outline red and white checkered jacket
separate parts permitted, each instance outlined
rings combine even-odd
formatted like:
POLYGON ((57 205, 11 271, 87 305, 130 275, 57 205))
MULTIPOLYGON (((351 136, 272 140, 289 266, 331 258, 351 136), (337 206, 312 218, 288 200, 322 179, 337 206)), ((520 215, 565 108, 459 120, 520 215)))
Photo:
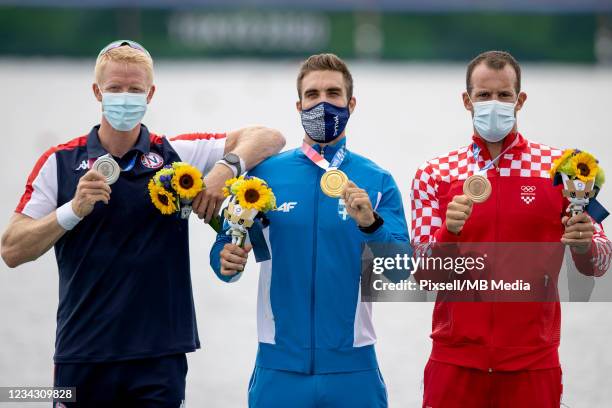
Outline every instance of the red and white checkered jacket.
MULTIPOLYGON (((482 139, 474 135, 472 144, 426 162, 416 172, 411 191, 412 213, 412 243, 418 253, 423 253, 423 249, 439 242, 462 242, 507 243, 516 242, 559 243, 565 227, 559 222, 569 202, 561 195, 560 186, 553 186, 549 173, 552 164, 561 154, 562 150, 525 140, 520 134, 506 136, 502 152, 518 137, 518 142, 500 157, 498 163, 487 170, 487 175, 492 187, 492 194, 486 202, 474 205, 472 212, 460 234, 456 235, 447 230, 444 222, 447 206, 454 196, 463 194, 463 182, 479 168, 484 168, 492 159, 482 139), (480 147, 477 168, 474 157, 474 144, 480 147)), ((482 369, 513 370, 559 367, 558 350, 560 335, 560 307, 558 302, 544 303, 449 303, 437 302, 434 310, 431 336, 434 342, 431 358, 438 361, 482 369)), ((591 254, 572 255, 578 270, 585 275, 602 276, 609 267, 612 257, 612 244, 605 235, 601 225, 596 223, 591 254)))

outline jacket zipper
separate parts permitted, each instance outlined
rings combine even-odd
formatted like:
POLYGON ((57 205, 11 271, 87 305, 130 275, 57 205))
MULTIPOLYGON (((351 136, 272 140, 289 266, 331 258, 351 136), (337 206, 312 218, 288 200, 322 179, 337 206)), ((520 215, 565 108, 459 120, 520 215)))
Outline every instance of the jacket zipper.
MULTIPOLYGON (((493 302, 489 301, 489 307, 490 311, 489 320, 489 329, 488 331, 489 335, 487 351, 488 372, 490 373, 494 372, 491 366, 492 361, 490 349, 492 345, 493 341, 494 312, 494 307, 495 299, 493 302)), ((496 208, 495 209, 495 223, 492 225, 497 225, 497 221, 499 208, 499 179, 496 178, 495 183, 496 184, 495 189, 496 196, 495 201, 496 208)), ((495 241, 498 241, 498 230, 496 227, 495 232, 495 241)), ((499 167, 493 163, 493 168, 497 172, 499 167)), ((493 279, 493 276, 489 274, 489 279, 493 279)), ((496 252, 497 249, 494 244, 493 248, 496 252)), ((476 156, 475 160, 477 163, 478 159, 476 156)), ((489 169, 486 175, 488 177, 489 169)), ((494 257, 489 257, 494 259, 494 257)), ((491 158, 492 161, 492 155, 491 158)))
MULTIPOLYGON (((496 188, 495 187, 496 195, 495 222, 494 226, 499 226, 500 202, 500 179, 499 175, 500 169, 499 167, 500 163, 503 159, 503 157, 500 157, 496 165, 494 163, 496 188)), ((490 347, 493 347, 494 332, 495 316, 495 311, 496 299, 491 304, 490 327, 491 338, 489 343, 490 347)), ((495 243, 499 242, 499 227, 495 227, 495 243)), ((493 372, 492 361, 490 354, 489 357, 489 373, 493 372)), ((498 251, 497 243, 494 247, 496 252, 498 251)))
MULTIPOLYGON (((309 373, 314 375, 315 365, 315 285, 317 261, 317 240, 319 220, 318 216, 319 200, 319 189, 315 180, 315 196, 314 208, 315 210, 314 215, 315 219, 313 237, 313 257, 312 255, 313 264, 311 278, 311 351, 310 366, 309 373)), ((319 180, 322 175, 321 169, 317 166, 317 180, 319 180)), ((324 157, 325 146, 322 145, 320 155, 324 157)))

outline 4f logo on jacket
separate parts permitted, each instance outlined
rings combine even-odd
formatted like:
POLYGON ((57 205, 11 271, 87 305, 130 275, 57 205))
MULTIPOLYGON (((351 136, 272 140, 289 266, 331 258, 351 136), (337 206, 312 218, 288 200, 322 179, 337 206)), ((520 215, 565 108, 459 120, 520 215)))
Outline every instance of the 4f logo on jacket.
POLYGON ((524 203, 528 205, 532 203, 535 199, 535 193, 536 187, 534 186, 523 185, 522 187, 521 185, 521 198, 524 203))
POLYGON ((296 202, 286 202, 282 204, 274 211, 284 212, 287 213, 291 211, 298 203, 296 202))

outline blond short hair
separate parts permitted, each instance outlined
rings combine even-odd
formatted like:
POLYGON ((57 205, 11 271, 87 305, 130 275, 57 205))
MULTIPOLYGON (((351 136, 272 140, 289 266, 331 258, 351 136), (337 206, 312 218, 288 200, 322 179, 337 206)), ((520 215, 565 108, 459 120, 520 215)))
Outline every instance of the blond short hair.
POLYGON ((128 46, 119 46, 121 47, 114 48, 102 54, 97 58, 95 68, 95 81, 99 84, 105 66, 110 62, 119 62, 135 64, 142 66, 146 71, 149 82, 149 84, 153 84, 153 60, 149 55, 137 49, 132 48, 128 46))

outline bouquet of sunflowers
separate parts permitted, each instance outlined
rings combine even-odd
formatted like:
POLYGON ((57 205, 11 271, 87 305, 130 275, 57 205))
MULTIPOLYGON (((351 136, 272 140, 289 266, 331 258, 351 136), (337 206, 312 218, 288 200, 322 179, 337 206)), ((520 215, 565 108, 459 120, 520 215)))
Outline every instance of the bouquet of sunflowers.
MULTIPOLYGON (((205 189, 202 173, 195 167, 183 162, 175 162, 170 165, 167 165, 156 173, 149 182, 148 187, 150 197, 153 204, 161 213, 165 215, 180 214, 180 219, 187 219, 192 212, 192 208, 191 204, 198 193, 205 189)), ((216 218, 211 220, 210 224, 216 231, 220 231, 220 220, 216 218)))
POLYGON ((265 181, 257 177, 245 176, 241 176, 226 181, 225 186, 223 190, 225 197, 230 197, 229 203, 223 214, 224 218, 228 221, 230 228, 226 233, 232 237, 232 243, 243 247, 248 230, 253 226, 257 218, 263 218, 265 213, 276 208, 276 199, 272 190, 265 181))
MULTIPOLYGON (((567 149, 563 153, 553 164, 550 171, 550 175, 554 182, 554 185, 563 184, 563 196, 567 197, 570 203, 567 210, 572 216, 583 212, 589 207, 597 207, 595 212, 599 213, 603 210, 607 217, 607 212, 595 199, 599 191, 605 180, 604 170, 600 168, 598 160, 594 156, 587 152, 576 149, 567 149)), ((593 214, 589 210, 590 215, 596 218, 593 214)))

